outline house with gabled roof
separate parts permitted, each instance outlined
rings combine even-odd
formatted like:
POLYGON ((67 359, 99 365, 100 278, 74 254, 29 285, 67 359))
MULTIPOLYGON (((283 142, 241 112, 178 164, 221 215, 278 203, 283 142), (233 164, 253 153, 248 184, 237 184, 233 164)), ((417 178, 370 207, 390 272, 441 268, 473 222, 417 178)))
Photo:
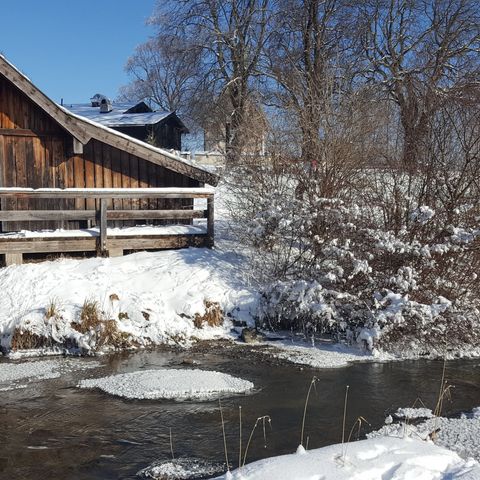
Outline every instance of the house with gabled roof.
POLYGON ((158 147, 178 151, 182 151, 182 135, 190 132, 175 112, 161 111, 154 111, 144 102, 111 102, 105 95, 97 94, 91 98, 89 103, 81 104, 64 104, 66 108, 73 113, 143 141, 147 141, 158 147))

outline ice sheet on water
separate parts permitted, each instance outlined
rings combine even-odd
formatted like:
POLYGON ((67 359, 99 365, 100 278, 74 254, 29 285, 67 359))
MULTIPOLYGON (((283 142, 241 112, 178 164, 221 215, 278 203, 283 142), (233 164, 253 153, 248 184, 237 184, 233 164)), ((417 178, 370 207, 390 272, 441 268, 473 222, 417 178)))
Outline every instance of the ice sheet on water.
POLYGON ((251 391, 254 387, 253 383, 221 372, 200 370, 196 369, 191 370, 169 369, 157 369, 121 374, 94 379, 82 380, 79 385, 80 388, 98 388, 109 394, 131 399, 211 399, 223 394, 237 394, 251 391))

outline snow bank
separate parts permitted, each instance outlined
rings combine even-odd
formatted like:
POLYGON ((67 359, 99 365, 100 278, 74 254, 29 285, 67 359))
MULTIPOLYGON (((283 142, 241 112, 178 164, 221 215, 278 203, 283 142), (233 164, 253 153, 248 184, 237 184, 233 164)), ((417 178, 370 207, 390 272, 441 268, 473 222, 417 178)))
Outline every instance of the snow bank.
POLYGON ((414 479, 429 480, 478 480, 480 476, 480 465, 473 460, 463 461, 457 454, 427 442, 411 439, 390 438, 384 437, 364 440, 347 444, 343 447, 339 444, 305 452, 266 459, 255 462, 233 472, 232 477, 227 474, 219 478, 228 479, 257 480, 410 480, 414 479))
POLYGON ((75 326, 79 321, 83 304, 87 299, 97 302, 102 319, 113 320, 119 336, 124 344, 146 345, 168 343, 187 344, 193 339, 209 339, 228 336, 230 329, 229 321, 224 326, 195 328, 193 321, 196 315, 205 315, 207 302, 216 302, 223 312, 241 320, 251 321, 250 311, 255 299, 251 289, 246 284, 242 268, 242 257, 234 253, 200 248, 192 248, 175 251, 141 252, 118 258, 64 259, 44 263, 17 265, 0 269, 0 345, 5 351, 10 348, 15 331, 28 332, 57 344, 75 343, 84 351, 95 350, 98 346, 92 332, 81 333, 75 326), (52 302, 55 308, 55 316, 47 319, 47 308, 52 302))
MULTIPOLYGON (((367 435, 370 438, 376 438, 385 436, 392 437, 405 438, 410 437, 415 438, 428 439, 434 431, 435 433, 433 437, 436 444, 454 451, 464 458, 472 457, 480 462, 480 416, 475 408, 471 415, 464 415, 460 418, 446 418, 442 417, 430 418, 419 424, 413 425, 406 423, 395 423, 383 426, 382 428, 367 435)), ((479 474, 476 478, 480 479, 480 471, 479 474)))
POLYGON ((109 394, 131 399, 207 399, 216 398, 222 394, 236 394, 248 392, 255 387, 251 382, 222 373, 214 371, 167 369, 140 371, 95 379, 91 379, 80 381, 79 388, 98 388, 109 394))

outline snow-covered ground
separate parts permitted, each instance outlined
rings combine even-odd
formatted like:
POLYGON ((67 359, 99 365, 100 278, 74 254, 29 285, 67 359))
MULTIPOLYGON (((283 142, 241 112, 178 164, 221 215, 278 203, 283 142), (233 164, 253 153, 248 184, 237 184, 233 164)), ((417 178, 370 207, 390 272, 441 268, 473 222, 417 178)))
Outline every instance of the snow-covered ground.
MULTIPOLYGON (((187 346, 197 339, 231 338, 232 318, 252 325, 259 303, 258 286, 253 285, 248 261, 243 249, 228 227, 229 218, 225 203, 225 189, 219 187, 216 194, 216 245, 214 249, 195 248, 153 252, 141 252, 117 258, 64 259, 0 268, 0 348, 9 351, 14 333, 25 332, 35 335, 35 340, 46 339, 47 348, 37 348, 37 353, 62 352, 62 345, 77 345, 84 352, 99 351, 98 335, 91 332, 81 333, 78 325, 84 301, 96 302, 102 320, 113 320, 122 346, 138 347, 162 344, 179 344, 187 346), (226 316, 223 326, 195 328, 195 317, 205 315, 207 304, 217 304, 226 316), (48 306, 55 306, 55 317, 47 317, 48 306)), ((354 361, 387 361, 397 358, 383 352, 367 352, 361 348, 304 341, 287 339, 272 343, 269 353, 281 359, 315 368, 343 367, 354 361)), ((161 234, 159 227, 137 227, 124 229, 110 229, 112 234, 132 234, 137 232, 161 234)), ((166 226, 164 232, 171 233, 174 229, 203 228, 200 220, 194 227, 166 226)), ((205 200, 195 200, 195 208, 205 209, 205 200)), ((96 235, 96 230, 83 231, 83 235, 96 235)), ((37 235, 31 232, 19 232, 21 236, 37 235)), ((64 235, 66 231, 55 231, 51 235, 64 235)), ((473 350, 465 356, 476 354, 473 350)), ((414 352, 407 355, 415 357, 414 352)))
POLYGON ((191 370, 169 369, 157 369, 128 373, 93 379, 82 380, 79 385, 80 388, 98 388, 109 394, 129 399, 170 399, 183 400, 187 399, 204 400, 216 398, 220 395, 245 393, 252 390, 255 386, 251 382, 220 372, 195 369, 191 370))
POLYGON ((254 297, 242 274, 242 258, 235 253, 218 249, 213 250, 190 248, 191 249, 154 252, 141 252, 118 258, 64 259, 40 263, 19 265, 0 269, 0 334, 2 346, 8 350, 15 329, 25 331, 63 343, 70 339, 87 351, 95 347, 94 340, 89 333, 82 334, 71 324, 79 321, 83 304, 87 300, 97 301, 102 318, 115 320, 119 332, 138 345, 169 343, 188 343, 192 338, 209 339, 228 336, 230 324, 228 320, 223 327, 213 327, 195 328, 193 321, 196 314, 204 315, 206 302, 217 302, 223 311, 243 320, 250 320, 250 311, 254 297), (56 308, 56 318, 47 318, 47 307, 53 302, 56 308))
POLYGON ((218 478, 226 479, 259 480, 427 480, 480 480, 480 466, 474 459, 464 460, 455 453, 428 442, 410 438, 397 438, 385 437, 368 439, 343 445, 339 444, 305 452, 302 447, 294 454, 270 458, 252 463, 218 478))

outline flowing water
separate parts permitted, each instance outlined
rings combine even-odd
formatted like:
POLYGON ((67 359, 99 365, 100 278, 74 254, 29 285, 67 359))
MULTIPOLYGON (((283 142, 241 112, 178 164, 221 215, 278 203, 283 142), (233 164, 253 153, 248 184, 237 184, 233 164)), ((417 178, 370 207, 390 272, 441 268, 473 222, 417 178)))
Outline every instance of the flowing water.
MULTIPOLYGON (((257 388, 255 394, 222 398, 230 461, 236 467, 238 460, 238 405, 242 406, 244 444, 257 417, 268 414, 272 420, 272 429, 267 424, 265 445, 261 426, 256 430, 247 461, 294 451, 300 442, 301 423, 306 392, 313 375, 318 376, 316 391, 312 391, 306 419, 305 433, 310 449, 341 441, 343 404, 346 385, 349 385, 348 430, 360 414, 369 421, 372 429, 380 427, 386 416, 402 406, 410 406, 419 397, 428 406, 434 405, 438 394, 443 365, 442 361, 410 361, 383 363, 358 363, 339 369, 309 369, 262 362, 246 348, 236 355, 225 354, 220 347, 217 353, 165 352, 159 351, 117 355, 95 359, 77 359, 78 362, 100 362, 101 366, 64 375, 60 378, 37 382, 24 389, 0 392, 0 479, 76 479, 134 479, 137 471, 156 460, 170 458, 169 428, 172 428, 173 446, 175 456, 194 456, 220 462, 224 460, 223 443, 218 402, 128 401, 96 391, 76 389, 75 385, 82 378, 160 367, 195 368, 183 361, 199 361, 194 367, 222 371, 253 381, 257 388)), ((480 405, 480 360, 457 360, 446 363, 446 377, 455 387, 452 393, 452 400, 445 403, 444 413, 453 415, 480 405)))

